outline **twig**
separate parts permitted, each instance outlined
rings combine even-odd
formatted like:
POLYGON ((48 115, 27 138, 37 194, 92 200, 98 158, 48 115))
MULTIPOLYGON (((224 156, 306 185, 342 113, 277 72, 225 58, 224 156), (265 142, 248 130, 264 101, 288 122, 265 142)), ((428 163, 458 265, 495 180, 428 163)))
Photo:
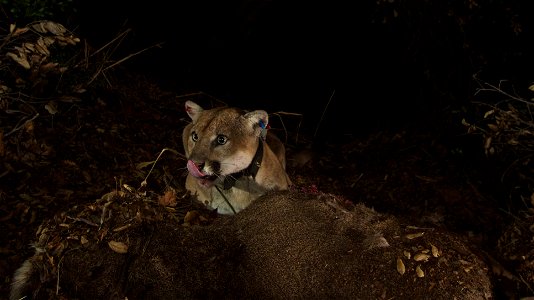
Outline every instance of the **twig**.
POLYGON ((333 91, 329 99, 329 100, 326 105, 324 110, 318 123, 313 137, 315 139, 316 136, 319 129, 321 123, 332 100, 335 93, 335 90, 333 90, 333 91))
POLYGON ((147 180, 154 168, 157 162, 165 151, 170 151, 174 153, 174 154, 181 155, 180 153, 173 149, 169 148, 164 148, 159 154, 158 156, 152 165, 151 169, 150 170, 145 178, 141 184, 141 188, 146 186, 147 184, 147 180))
POLYGON ((298 143, 300 129, 303 119, 303 115, 298 113, 294 113, 281 111, 279 112, 273 113, 273 115, 276 115, 280 120, 286 136, 285 141, 287 142, 288 133, 285 125, 282 118, 282 115, 295 116, 299 117, 299 122, 297 126, 295 142, 297 145, 298 143))
POLYGON ((116 49, 122 42, 116 42, 125 38, 127 34, 132 30, 128 29, 118 35, 113 39, 97 50, 89 55, 88 56, 87 44, 85 50, 85 64, 87 69, 88 63, 88 59, 92 57, 115 44, 115 48, 110 50, 108 54, 107 52, 104 59, 104 63, 99 66, 98 69, 86 85, 90 85, 99 75, 106 71, 141 53, 154 47, 159 47, 164 43, 159 43, 146 48, 139 51, 135 53, 133 53, 106 67, 104 67, 105 63, 108 62, 108 58, 116 49))
POLYGON ((490 87, 492 89, 483 88, 477 89, 477 91, 475 94, 475 95, 482 91, 490 91, 494 92, 496 91, 507 97, 511 98, 510 99, 518 101, 526 104, 533 105, 534 105, 534 103, 523 99, 519 97, 511 95, 500 88, 486 82, 482 83, 490 87))
POLYGON ((82 218, 67 216, 67 218, 72 220, 82 222, 91 226, 97 227, 100 226, 95 223, 89 220, 82 218))
MULTIPOLYGON (((279 119, 285 134, 284 143, 287 143, 288 136, 288 132, 284 122, 281 116, 277 113, 273 113, 273 115, 276 115, 279 119)), ((297 140, 298 138, 298 130, 297 132, 297 140)))
MULTIPOLYGON (((530 292, 533 293, 534 291, 534 290, 531 286, 527 280, 526 281, 520 273, 519 276, 520 280, 524 283, 530 292)), ((524 298, 522 299, 526 299, 528 298, 524 298)))
POLYGON ((159 43, 157 44, 156 44, 141 50, 135 53, 129 55, 120 60, 105 68, 101 71, 103 72, 129 59, 134 56, 138 55, 152 48, 157 47, 162 47, 160 46, 164 43, 159 43))
MULTIPOLYGON (((196 96, 205 96, 211 99, 217 101, 215 102, 221 103, 226 106, 228 106, 228 104, 224 101, 217 98, 216 97, 206 93, 202 91, 198 92, 197 92, 181 95, 175 97, 176 99, 193 97, 196 96)), ((213 102, 212 105, 213 107, 213 102)))
POLYGON ((118 35, 113 39, 109 42, 94 52, 90 55, 88 56, 91 57, 97 54, 105 49, 112 44, 117 40, 120 38, 122 38, 132 30, 130 29, 128 29, 118 35))
POLYGON ((230 202, 220 189, 216 184, 215 186, 217 190, 222 196, 225 201, 229 206, 234 214, 235 216, 236 212, 235 209, 233 207, 230 202))
POLYGON ((530 154, 523 157, 517 159, 512 162, 506 169, 501 176, 500 180, 502 184, 503 181, 504 183, 504 179, 507 174, 512 168, 513 166, 518 164, 519 162, 524 161, 528 159, 533 156, 534 156, 534 154, 530 154))
POLYGON ((60 295, 59 294, 60 284, 60 272, 62 263, 64 256, 62 256, 59 261, 58 264, 57 276, 56 287, 56 296, 60 295))
POLYGON ((25 121, 22 125, 18 126, 9 132, 4 135, 6 137, 12 134, 17 131, 26 126, 27 123, 32 121, 39 117, 39 113, 37 113, 30 119, 25 121))
POLYGON ((103 68, 103 66, 101 65, 92 77, 88 82, 86 85, 89 86, 100 74, 103 68))

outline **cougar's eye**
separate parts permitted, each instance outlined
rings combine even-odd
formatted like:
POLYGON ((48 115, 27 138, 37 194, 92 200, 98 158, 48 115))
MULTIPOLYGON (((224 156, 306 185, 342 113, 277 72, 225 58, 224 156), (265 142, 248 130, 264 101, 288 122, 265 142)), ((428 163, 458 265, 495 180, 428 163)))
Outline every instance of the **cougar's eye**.
POLYGON ((197 133, 193 131, 191 134, 191 137, 194 142, 198 141, 199 138, 197 133))
POLYGON ((218 135, 216 139, 216 140, 219 145, 222 145, 226 144, 226 143, 228 139, 226 136, 222 135, 218 135))

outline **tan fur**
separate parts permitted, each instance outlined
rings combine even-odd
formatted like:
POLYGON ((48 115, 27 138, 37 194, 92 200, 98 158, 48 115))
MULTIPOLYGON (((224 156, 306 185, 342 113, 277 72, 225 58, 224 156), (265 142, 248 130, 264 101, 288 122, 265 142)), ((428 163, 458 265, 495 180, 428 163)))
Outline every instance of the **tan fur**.
POLYGON ((268 132, 263 143, 263 157, 258 171, 255 177, 249 176, 239 177, 232 188, 224 191, 223 184, 226 177, 248 168, 252 161, 259 146, 260 137, 264 131, 259 124, 268 124, 268 115, 263 109, 247 113, 236 108, 217 108, 205 110, 192 101, 187 101, 185 105, 186 110, 192 121, 183 129, 183 143, 186 156, 188 160, 188 168, 193 161, 195 167, 190 167, 186 182, 186 188, 209 208, 215 209, 222 214, 232 214, 245 208, 254 200, 269 190, 287 190, 291 182, 285 170, 286 163, 284 144, 273 134, 268 132), (210 175, 214 180, 205 181, 199 174, 210 175), (217 143, 222 136, 224 140, 223 144, 217 143))
POLYGON ((32 299, 36 298, 36 295, 39 291, 40 284, 38 279, 43 269, 43 264, 45 253, 45 249, 39 246, 35 248, 35 254, 24 262, 15 272, 12 279, 9 300, 32 299))

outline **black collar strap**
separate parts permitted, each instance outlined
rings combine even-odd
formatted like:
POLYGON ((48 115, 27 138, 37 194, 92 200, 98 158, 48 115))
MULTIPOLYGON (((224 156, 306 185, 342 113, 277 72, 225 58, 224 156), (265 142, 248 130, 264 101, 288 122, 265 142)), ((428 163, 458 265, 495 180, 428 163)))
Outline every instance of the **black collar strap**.
POLYGON ((252 176, 254 180, 261 165, 263 157, 263 139, 259 138, 258 148, 252 160, 250 165, 245 169, 241 171, 225 176, 225 179, 223 183, 223 190, 227 190, 231 188, 235 185, 236 180, 243 176, 252 176))

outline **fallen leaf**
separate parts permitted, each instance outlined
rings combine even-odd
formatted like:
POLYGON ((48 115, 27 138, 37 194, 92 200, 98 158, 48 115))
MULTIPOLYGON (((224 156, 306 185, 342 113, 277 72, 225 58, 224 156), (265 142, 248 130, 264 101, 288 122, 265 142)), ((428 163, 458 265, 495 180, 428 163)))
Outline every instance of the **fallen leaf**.
POLYGON ((198 220, 200 213, 199 215, 198 211, 192 210, 193 211, 188 211, 184 217, 184 223, 189 224, 196 223, 194 222, 198 220))
POLYGON ((415 270, 418 277, 421 278, 425 276, 424 271, 422 270, 420 265, 419 264, 416 268, 416 270, 415 270))
POLYGON ((158 203, 163 206, 169 206, 173 207, 177 205, 176 197, 175 193, 171 190, 167 190, 164 195, 160 196, 158 200, 158 203))
POLYGON ((53 101, 49 101, 45 106, 45 108, 51 115, 55 115, 58 111, 57 108, 57 104, 53 101))
POLYGON ((109 240, 108 245, 114 252, 123 254, 128 252, 128 247, 125 243, 121 242, 114 241, 110 241, 109 240))
POLYGON ((397 258, 397 270, 401 275, 405 274, 406 268, 405 270, 405 266, 401 258, 397 258))
POLYGON ((11 52, 8 52, 6 55, 11 58, 20 65, 26 69, 30 69, 31 67, 27 59, 26 55, 22 52, 20 52, 20 56, 17 55, 11 52))

